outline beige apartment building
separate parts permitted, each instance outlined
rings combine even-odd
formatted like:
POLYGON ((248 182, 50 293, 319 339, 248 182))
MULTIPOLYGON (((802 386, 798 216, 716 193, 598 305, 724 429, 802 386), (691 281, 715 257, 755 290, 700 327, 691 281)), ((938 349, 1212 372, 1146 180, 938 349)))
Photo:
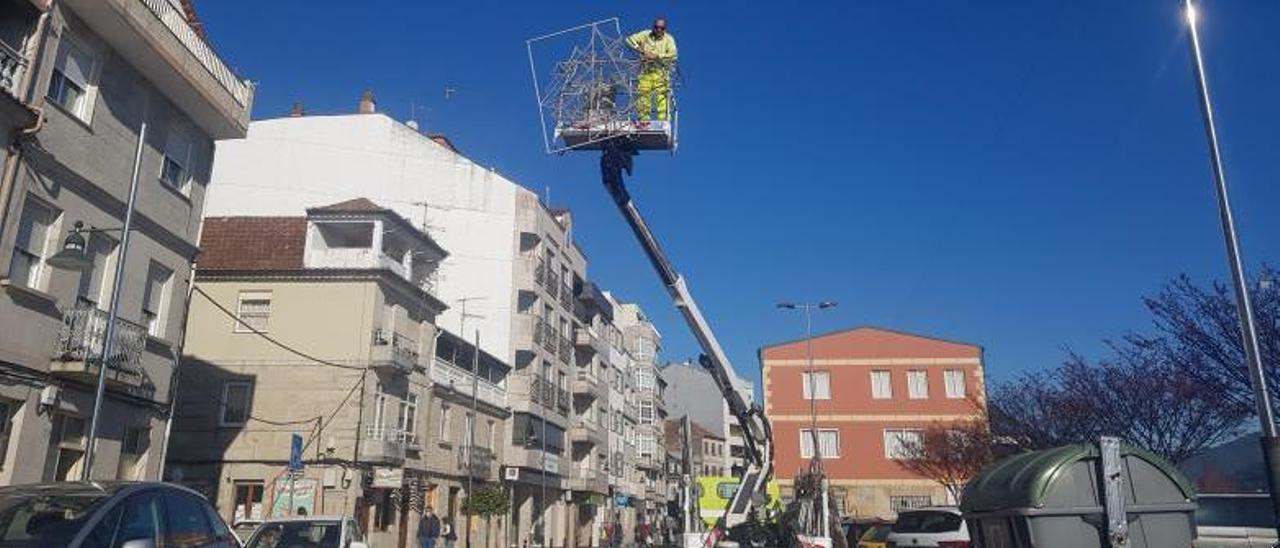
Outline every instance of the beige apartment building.
POLYGON ((633 303, 623 303, 617 308, 615 321, 622 334, 631 358, 631 376, 635 385, 630 400, 635 408, 635 464, 637 508, 644 519, 654 523, 665 508, 667 493, 665 468, 666 454, 664 443, 667 414, 664 399, 666 382, 660 374, 658 358, 661 347, 661 335, 639 306, 633 303))
POLYGON ((0 394, 0 485, 79 478, 84 468, 98 372, 105 362, 108 377, 92 478, 160 479, 177 353, 182 344, 187 290, 216 140, 244 136, 254 91, 248 82, 236 76, 210 46, 189 3, 174 0, 5 0, 0 1, 0 135, 5 165, 0 174, 0 394), (84 226, 89 267, 85 271, 56 269, 51 261, 77 222, 84 226), (103 357, 111 298, 120 301, 111 355, 103 357), (127 249, 121 244, 137 157, 136 201, 127 249), (114 284, 116 265, 123 265, 122 284, 114 284))
MULTIPOLYGON (((506 418, 505 363, 436 326, 436 318, 447 306, 431 293, 431 275, 447 254, 432 238, 395 213, 363 198, 306 210, 305 217, 212 217, 205 220, 201 242, 202 254, 196 279, 168 472, 169 478, 204 491, 229 522, 296 513, 354 515, 375 546, 410 546, 423 506, 432 505, 439 515, 463 523, 459 508, 468 487, 497 481, 506 418), (295 434, 304 441, 302 473, 287 473, 295 434)), ((476 535, 477 543, 503 537, 500 521, 488 530, 478 519, 471 530, 458 526, 459 536, 476 535)))

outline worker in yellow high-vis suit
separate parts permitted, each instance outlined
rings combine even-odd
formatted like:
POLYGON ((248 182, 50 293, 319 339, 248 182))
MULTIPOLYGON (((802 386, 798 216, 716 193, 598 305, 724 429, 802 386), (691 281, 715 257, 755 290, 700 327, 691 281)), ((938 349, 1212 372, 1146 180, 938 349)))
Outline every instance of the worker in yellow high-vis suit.
POLYGON ((667 21, 664 16, 655 19, 652 29, 635 33, 627 38, 627 44, 641 56, 641 70, 639 75, 635 101, 638 118, 642 120, 668 120, 672 73, 677 57, 677 47, 674 37, 667 32, 667 21), (656 102, 656 115, 652 112, 656 102))

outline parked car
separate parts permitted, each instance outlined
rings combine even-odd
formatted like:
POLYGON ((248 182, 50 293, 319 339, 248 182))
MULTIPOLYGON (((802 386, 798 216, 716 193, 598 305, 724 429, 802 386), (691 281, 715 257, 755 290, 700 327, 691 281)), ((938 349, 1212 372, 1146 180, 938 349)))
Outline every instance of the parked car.
POLYGON ((1274 524, 1270 497, 1265 494, 1201 494, 1197 497, 1196 528, 1198 538, 1193 545, 1198 548, 1218 548, 1271 547, 1277 544, 1277 535, 1274 524))
POLYGON ((205 546, 215 548, 240 548, 239 541, 202 495, 184 487, 161 483, 113 482, 65 482, 0 487, 0 546, 18 548, 55 546, 73 548, 107 546, 125 548, 152 548, 156 546, 205 546))
POLYGON ((907 548, 924 547, 947 548, 970 548, 970 538, 967 527, 962 518, 959 509, 954 507, 929 507, 918 509, 900 511, 887 539, 889 548, 907 548))
POLYGON ((857 543, 856 548, 887 548, 888 544, 888 538, 893 526, 893 522, 882 522, 871 526, 866 529, 861 536, 856 539, 857 543))
POLYGON ((296 517, 268 519, 262 522, 256 529, 244 548, 292 548, 296 547, 317 548, 368 548, 362 533, 352 517, 346 516, 300 516, 296 517))
POLYGON ((236 522, 232 527, 233 531, 241 542, 242 543, 246 543, 252 534, 263 521, 259 519, 243 519, 236 522))
POLYGON ((847 517, 841 520, 842 530, 846 539, 852 544, 856 543, 867 530, 877 525, 887 523, 886 520, 874 517, 847 517))

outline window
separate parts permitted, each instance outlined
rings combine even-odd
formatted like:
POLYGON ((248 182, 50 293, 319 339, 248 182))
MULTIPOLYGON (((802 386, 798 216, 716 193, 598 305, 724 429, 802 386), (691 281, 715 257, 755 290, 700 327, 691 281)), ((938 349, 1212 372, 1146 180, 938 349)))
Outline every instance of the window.
POLYGON ((966 397, 966 387, 964 370, 946 370, 944 374, 946 397, 952 399, 961 399, 966 397))
POLYGON ((889 459, 901 460, 910 457, 906 447, 909 445, 917 445, 921 443, 922 439, 922 430, 916 429, 885 429, 884 434, 885 456, 889 459))
POLYGON ((166 490, 161 497, 164 506, 165 524, 164 528, 165 542, 158 545, 169 547, 200 547, 212 544, 213 534, 200 501, 190 494, 174 490, 166 490))
POLYGON ((90 105, 93 87, 92 79, 95 60, 89 52, 64 35, 61 41, 52 76, 47 93, 48 98, 74 116, 85 121, 89 120, 90 105))
POLYGON ((194 147, 192 142, 185 132, 177 128, 171 128, 167 137, 164 152, 160 177, 161 181, 170 187, 185 194, 190 178, 190 167, 194 147))
POLYGON ((86 256, 91 261, 92 267, 81 274, 77 292, 77 303, 85 307, 103 308, 110 297, 110 284, 106 283, 108 272, 114 262, 116 241, 100 233, 88 233, 87 238, 86 256))
POLYGON ((7 450, 12 428, 12 420, 16 411, 19 406, 17 401, 0 400, 0 469, 3 469, 7 462, 7 450))
POLYGON ((151 336, 159 338, 164 336, 166 318, 169 296, 169 287, 172 277, 172 271, 157 263, 152 262, 149 268, 145 286, 142 307, 142 316, 143 322, 151 336))
POLYGON ((907 375, 908 383, 908 396, 912 399, 924 399, 928 398, 928 385, 927 372, 923 370, 909 370, 907 375))
POLYGON ((641 424, 653 424, 654 420, 654 402, 647 399, 639 401, 639 419, 641 424))
POLYGON ((147 427, 127 427, 124 433, 117 473, 117 478, 123 480, 138 480, 142 479, 139 468, 150 445, 150 438, 151 430, 147 427))
POLYGON ((242 426, 248 421, 252 395, 252 384, 247 381, 229 381, 224 384, 221 404, 220 421, 220 426, 242 426))
POLYGON ((891 495, 889 496, 891 510, 896 513, 901 511, 927 507, 932 505, 931 497, 927 495, 891 495))
POLYGON ((442 404, 440 416, 437 429, 437 437, 439 442, 445 444, 450 443, 449 425, 451 409, 449 405, 442 404))
POLYGON ((159 532, 159 526, 163 512, 159 497, 148 492, 131 497, 124 502, 125 511, 117 536, 121 543, 133 540, 151 540, 151 545, 159 546, 160 537, 159 532))
MULTIPOLYGON (((464 431, 463 435, 466 440, 465 445, 470 447, 475 445, 474 431, 475 421, 474 415, 469 411, 464 414, 464 431)), ((471 451, 471 449, 467 449, 467 451, 471 451)))
MULTIPOLYGON (((837 458, 840 456, 840 451, 839 430, 835 429, 818 429, 818 440, 821 459, 837 458)), ((813 439, 812 430, 808 429, 800 429, 801 454, 802 458, 813 458, 813 439)))
POLYGON ((263 518, 264 482, 256 481, 237 481, 234 486, 234 505, 232 524, 245 520, 259 520, 263 518))
POLYGON ((892 398, 892 392, 891 375, 890 371, 884 370, 871 371, 871 377, 872 395, 873 399, 887 399, 892 398))
POLYGON ((414 439, 416 431, 416 417, 418 409, 418 394, 409 393, 405 400, 400 401, 400 414, 397 425, 400 431, 404 432, 407 439, 414 439))
POLYGON ((827 400, 831 399, 830 390, 830 374, 826 371, 818 371, 814 372, 806 372, 802 374, 803 392, 803 398, 807 400, 812 399, 827 400))
POLYGON ((57 215, 55 211, 33 197, 28 197, 25 201, 20 219, 12 258, 9 271, 9 278, 17 284, 36 289, 42 288, 43 266, 53 225, 57 215))
POLYGON ((50 481, 74 481, 79 478, 84 455, 86 426, 85 419, 67 414, 56 413, 53 420, 53 429, 50 436, 50 449, 52 458, 47 459, 45 478, 50 481))
POLYGON ((240 333, 246 333, 255 331, 264 332, 268 331, 268 325, 271 311, 272 295, 271 291, 241 291, 238 296, 237 317, 233 331, 240 333))

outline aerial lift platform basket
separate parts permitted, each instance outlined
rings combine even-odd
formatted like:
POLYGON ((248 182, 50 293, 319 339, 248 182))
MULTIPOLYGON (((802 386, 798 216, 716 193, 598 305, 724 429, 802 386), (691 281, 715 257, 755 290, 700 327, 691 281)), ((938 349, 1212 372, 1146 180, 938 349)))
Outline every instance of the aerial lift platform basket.
MULTIPOLYGON (((693 298, 682 275, 673 266, 627 190, 624 178, 632 173, 634 157, 642 151, 676 151, 678 140, 678 120, 674 94, 679 79, 672 66, 666 91, 670 122, 636 109, 640 63, 627 44, 616 18, 577 26, 526 41, 546 150, 549 154, 583 150, 600 150, 602 183, 634 233, 674 303, 704 351, 698 362, 709 372, 744 433, 746 467, 739 477, 741 484, 721 518, 710 531, 685 531, 685 546, 798 546, 830 548, 839 536, 838 528, 823 526, 816 530, 798 531, 796 520, 766 515, 766 490, 774 471, 771 424, 760 406, 740 389, 735 370, 693 298)), ((824 524, 831 521, 824 502, 809 506, 821 509, 824 524)), ((826 483, 822 482, 815 501, 824 495, 826 483)))

